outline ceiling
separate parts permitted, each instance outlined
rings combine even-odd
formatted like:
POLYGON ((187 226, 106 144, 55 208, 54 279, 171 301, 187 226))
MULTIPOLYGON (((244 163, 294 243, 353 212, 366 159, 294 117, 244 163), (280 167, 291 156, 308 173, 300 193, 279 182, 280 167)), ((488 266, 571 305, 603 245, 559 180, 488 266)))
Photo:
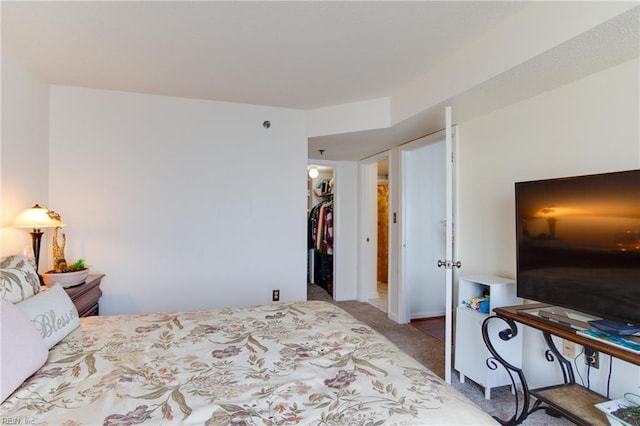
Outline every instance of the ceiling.
MULTIPOLYGON (((11 51, 49 83, 83 87, 263 105, 308 110, 384 97, 425 73, 451 54, 501 22, 528 7, 529 2, 481 1, 396 1, 384 2, 296 1, 290 2, 256 1, 176 1, 170 2, 88 1, 2 2, 2 47, 11 51)), ((458 120, 512 102, 515 98, 534 94, 621 59, 629 51, 595 55, 590 53, 620 32, 613 24, 603 38, 601 33, 593 40, 585 40, 563 48, 573 54, 559 62, 557 52, 524 66, 446 101, 454 106, 458 120), (550 82, 540 82, 540 75, 551 75, 550 82)), ((387 129, 309 138, 309 157, 316 158, 319 149, 327 150, 324 159, 357 160, 442 128, 443 108, 439 105, 387 129)))

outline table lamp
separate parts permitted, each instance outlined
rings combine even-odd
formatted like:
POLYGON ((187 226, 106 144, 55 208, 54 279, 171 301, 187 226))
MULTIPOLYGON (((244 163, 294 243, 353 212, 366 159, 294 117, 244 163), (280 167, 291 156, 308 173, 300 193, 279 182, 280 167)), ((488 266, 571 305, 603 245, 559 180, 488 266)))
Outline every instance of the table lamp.
POLYGON ((35 204, 34 206, 22 212, 8 225, 12 227, 25 228, 32 228, 30 234, 32 239, 33 253, 34 251, 36 272, 38 270, 40 247, 41 240, 43 233, 40 229, 44 228, 61 227, 67 225, 62 222, 59 214, 45 207, 35 204))

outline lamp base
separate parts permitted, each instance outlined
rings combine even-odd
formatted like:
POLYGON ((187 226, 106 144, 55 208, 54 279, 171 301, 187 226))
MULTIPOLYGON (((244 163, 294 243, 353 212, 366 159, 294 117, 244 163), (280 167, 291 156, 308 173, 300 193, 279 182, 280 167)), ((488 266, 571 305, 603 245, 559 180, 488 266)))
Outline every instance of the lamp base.
POLYGON ((38 229, 33 229, 30 233, 32 240, 32 244, 35 261, 35 265, 36 273, 38 270, 40 249, 43 232, 38 229))

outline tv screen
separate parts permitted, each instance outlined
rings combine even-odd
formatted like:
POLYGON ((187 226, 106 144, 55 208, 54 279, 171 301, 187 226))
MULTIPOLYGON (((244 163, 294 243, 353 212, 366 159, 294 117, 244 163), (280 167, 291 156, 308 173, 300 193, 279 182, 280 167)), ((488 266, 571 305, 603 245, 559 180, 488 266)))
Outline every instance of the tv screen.
POLYGON ((640 325, 640 170, 515 183, 517 247, 517 293, 520 297, 570 309, 619 322, 640 325))

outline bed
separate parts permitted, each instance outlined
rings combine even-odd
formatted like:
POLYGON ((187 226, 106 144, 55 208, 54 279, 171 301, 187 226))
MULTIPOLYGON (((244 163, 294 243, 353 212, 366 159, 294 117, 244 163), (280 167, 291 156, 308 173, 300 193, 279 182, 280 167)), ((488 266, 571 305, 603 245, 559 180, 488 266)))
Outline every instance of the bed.
POLYGON ((495 424, 494 420, 457 391, 372 329, 333 304, 320 301, 311 301, 202 311, 80 318, 76 327, 47 351, 46 362, 0 404, 0 424, 118 425, 151 424, 250 425, 324 424, 328 425, 425 424, 495 424))

